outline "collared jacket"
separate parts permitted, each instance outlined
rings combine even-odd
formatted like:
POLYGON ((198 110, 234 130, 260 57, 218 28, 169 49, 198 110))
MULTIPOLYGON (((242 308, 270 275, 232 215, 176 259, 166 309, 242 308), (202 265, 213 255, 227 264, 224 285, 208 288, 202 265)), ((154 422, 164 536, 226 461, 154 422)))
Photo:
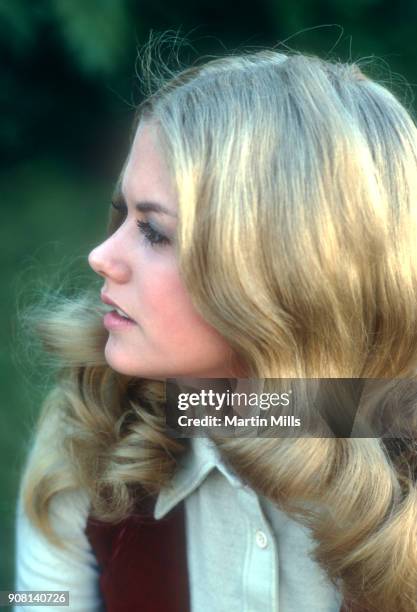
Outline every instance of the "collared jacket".
POLYGON ((88 496, 81 490, 60 494, 53 500, 51 511, 53 521, 70 545, 67 552, 58 551, 33 529, 19 506, 17 528, 17 589, 69 590, 70 594, 70 610, 92 612, 106 609, 110 612, 137 610, 141 612, 292 612, 340 612, 342 604, 341 595, 311 556, 314 544, 307 529, 296 522, 241 482, 234 472, 222 461, 215 446, 206 438, 192 438, 189 452, 183 456, 171 483, 160 492, 151 516, 144 520, 133 517, 116 525, 100 524, 90 518, 88 496))

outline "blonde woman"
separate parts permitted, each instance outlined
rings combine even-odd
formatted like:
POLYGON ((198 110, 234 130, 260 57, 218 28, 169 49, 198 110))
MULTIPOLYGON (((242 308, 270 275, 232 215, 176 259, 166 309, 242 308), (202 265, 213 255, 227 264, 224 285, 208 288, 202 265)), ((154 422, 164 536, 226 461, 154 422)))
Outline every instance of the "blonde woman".
POLYGON ((46 401, 24 476, 18 514, 18 589, 69 590, 71 610, 168 610, 202 612, 262 612, 417 611, 417 511, 415 414, 409 423, 410 435, 391 447, 382 438, 174 439, 167 430, 164 409, 164 381, 168 378, 380 378, 415 377, 417 362, 417 130, 407 111, 388 90, 365 76, 357 66, 296 54, 262 51, 217 59, 179 73, 162 84, 141 104, 133 142, 116 191, 108 239, 90 253, 89 264, 101 278, 101 292, 57 305, 38 323, 47 347, 58 355, 62 366, 55 386, 46 401), (146 505, 147 520, 137 519, 146 505))

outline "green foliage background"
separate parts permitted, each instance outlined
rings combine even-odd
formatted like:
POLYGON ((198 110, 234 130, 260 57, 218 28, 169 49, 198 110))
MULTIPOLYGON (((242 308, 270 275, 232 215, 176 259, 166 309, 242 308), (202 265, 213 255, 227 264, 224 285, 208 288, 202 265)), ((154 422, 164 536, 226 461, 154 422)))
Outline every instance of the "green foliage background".
POLYGON ((278 44, 280 40, 295 49, 343 59, 357 60, 365 57, 375 64, 374 74, 396 90, 409 107, 414 104, 417 58, 417 3, 413 0, 299 0, 265 0, 255 3, 245 0, 235 3, 218 0, 28 0, 0 0, 0 96, 2 108, 0 119, 0 205, 1 209, 0 240, 2 251, 0 376, 2 393, 2 426, 0 430, 0 522, 1 526, 0 571, 0 589, 11 589, 13 585, 14 549, 14 513, 16 494, 30 433, 48 384, 44 369, 24 342, 19 342, 18 304, 39 298, 38 279, 67 278, 69 261, 81 284, 96 282, 86 263, 87 252, 103 237, 110 194, 127 149, 133 105, 139 98, 135 67, 137 48, 147 40, 150 31, 177 30, 189 35, 194 47, 192 60, 204 53, 220 53, 225 48, 278 44), (403 77, 412 85, 405 87, 403 77))

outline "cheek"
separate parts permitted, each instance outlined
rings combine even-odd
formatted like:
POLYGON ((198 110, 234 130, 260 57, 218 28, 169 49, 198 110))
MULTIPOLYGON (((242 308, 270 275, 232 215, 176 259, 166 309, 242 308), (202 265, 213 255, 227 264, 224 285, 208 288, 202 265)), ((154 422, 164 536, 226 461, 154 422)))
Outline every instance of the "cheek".
POLYGON ((197 344, 204 350, 212 349, 227 353, 229 349, 223 337, 202 318, 196 310, 177 270, 169 269, 159 270, 153 277, 149 277, 146 286, 148 313, 152 322, 148 331, 152 335, 158 335, 158 341, 167 344, 176 345, 180 344, 184 349, 193 346, 194 352, 197 344))

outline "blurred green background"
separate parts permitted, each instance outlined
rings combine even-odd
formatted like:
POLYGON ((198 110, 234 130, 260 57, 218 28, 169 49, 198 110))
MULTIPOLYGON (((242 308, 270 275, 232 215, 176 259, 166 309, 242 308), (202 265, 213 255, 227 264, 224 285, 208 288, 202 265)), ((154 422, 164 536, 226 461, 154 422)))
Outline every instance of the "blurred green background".
POLYGON ((188 51, 191 61, 203 54, 251 46, 274 45, 283 40, 291 48, 345 60, 369 59, 374 65, 373 74, 395 90, 409 107, 413 107, 417 65, 417 0, 296 0, 269 0, 226 4, 224 0, 0 0, 0 92, 2 107, 0 119, 0 153, 2 160, 0 175, 1 206, 0 241, 3 254, 1 292, 1 376, 3 426, 0 430, 0 537, 0 590, 13 588, 14 553, 14 510, 18 484, 29 437, 48 383, 44 368, 22 342, 18 342, 17 308, 39 295, 38 280, 67 279, 70 274, 76 275, 78 284, 97 282, 85 261, 89 250, 103 238, 112 188, 127 149, 134 104, 141 99, 135 69, 137 50, 148 38, 150 31, 179 30, 194 44, 188 51))

